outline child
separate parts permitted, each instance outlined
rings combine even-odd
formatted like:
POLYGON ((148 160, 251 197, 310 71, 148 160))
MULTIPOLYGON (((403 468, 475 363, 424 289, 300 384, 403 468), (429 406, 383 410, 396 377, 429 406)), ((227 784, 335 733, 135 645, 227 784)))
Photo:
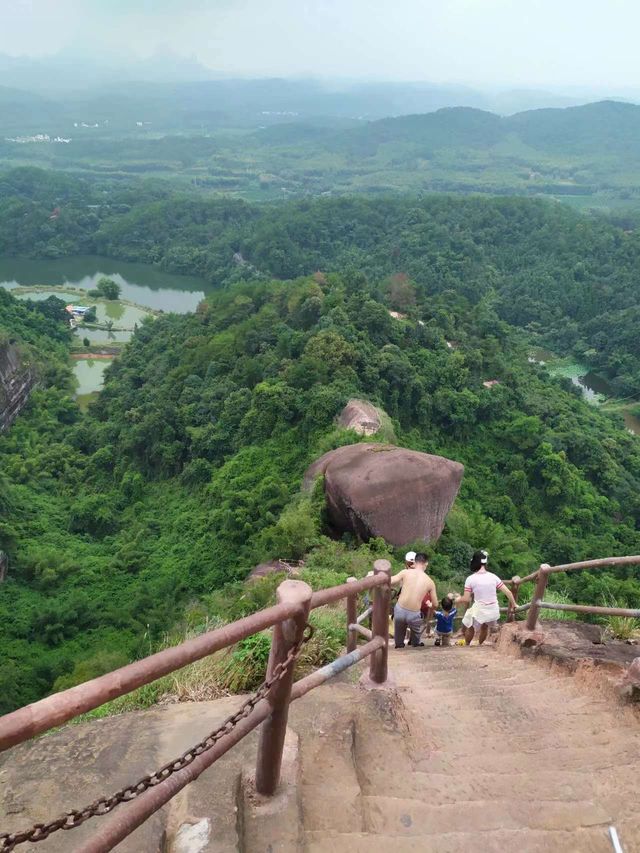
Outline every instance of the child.
POLYGON ((435 612, 436 619, 435 646, 448 646, 453 633, 454 621, 457 611, 450 596, 446 596, 441 601, 441 605, 442 609, 435 612))

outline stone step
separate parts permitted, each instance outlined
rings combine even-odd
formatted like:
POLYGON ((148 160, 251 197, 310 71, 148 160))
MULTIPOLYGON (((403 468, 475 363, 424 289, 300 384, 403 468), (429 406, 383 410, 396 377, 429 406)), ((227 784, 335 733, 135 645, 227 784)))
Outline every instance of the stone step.
POLYGON ((305 853, 468 853, 473 850, 482 853, 503 853, 514 849, 521 853, 611 853, 612 848, 606 828, 598 828, 573 831, 510 830, 505 829, 489 832, 449 832, 446 827, 437 837, 422 838, 397 835, 382 835, 372 836, 365 833, 332 834, 310 832, 306 834, 305 853))
POLYGON ((597 714, 573 713, 567 708, 564 713, 559 709, 554 712, 549 705, 542 700, 529 706, 522 698, 518 703, 504 697, 501 702, 478 699, 472 703, 452 701, 438 703, 429 699, 428 692, 405 696, 406 705, 413 711, 417 711, 429 725, 457 725, 467 723, 477 723, 481 718, 483 730, 503 731, 505 726, 510 726, 510 731, 530 731, 529 726, 545 722, 547 726, 556 725, 577 728, 588 724, 619 729, 614 717, 604 716, 597 714))
MULTIPOLYGON (((591 726, 587 728, 559 725, 550 728, 547 722, 537 721, 521 733, 510 733, 508 739, 493 741, 491 749, 494 754, 519 753, 523 755, 545 749, 555 749, 559 744, 566 748, 611 747, 617 749, 620 745, 620 730, 608 728, 594 731, 591 726)), ((453 755, 468 753, 469 749, 467 745, 474 742, 477 737, 477 724, 467 723, 458 723, 454 730, 447 724, 434 724, 428 719, 429 741, 435 750, 445 749, 453 755)), ((628 749, 637 753, 640 749, 640 738, 631 736, 628 739, 628 749)))
POLYGON ((437 837, 445 830, 451 833, 466 833, 471 825, 476 833, 493 832, 501 829, 566 831, 599 826, 608 827, 612 817, 609 812, 593 802, 581 800, 559 802, 535 800, 531 802, 515 802, 490 798, 485 800, 459 801, 454 804, 433 805, 420 799, 398 798, 387 796, 365 796, 363 800, 366 831, 376 835, 421 836, 437 837))
MULTIPOLYGON (((589 800, 593 797, 594 787, 591 775, 587 773, 550 770, 543 770, 532 773, 525 770, 519 773, 502 773, 499 768, 490 773, 470 773, 465 769, 457 775, 443 773, 414 771, 389 780, 382 769, 364 787, 363 794, 418 799, 431 805, 455 804, 462 801, 508 800, 515 803, 529 803, 542 797, 547 801, 566 801, 589 800)), ((634 768, 630 768, 628 780, 632 790, 637 773, 634 768)))
POLYGON ((554 767, 589 773, 613 771, 617 768, 626 768, 634 764, 635 756, 625 750, 623 745, 619 744, 615 750, 605 747, 570 748, 560 747, 525 754, 517 753, 495 755, 491 749, 475 752, 471 750, 466 754, 453 755, 446 749, 434 751, 423 759, 418 759, 413 763, 416 771, 440 773, 462 773, 466 772, 489 773, 499 770, 506 773, 533 772, 554 767))
POLYGON ((314 716, 314 731, 303 739, 302 754, 303 773, 301 790, 303 822, 305 829, 314 831, 333 830, 340 832, 360 831, 364 827, 360 785, 354 759, 356 731, 356 724, 350 708, 328 706, 319 710, 314 716))

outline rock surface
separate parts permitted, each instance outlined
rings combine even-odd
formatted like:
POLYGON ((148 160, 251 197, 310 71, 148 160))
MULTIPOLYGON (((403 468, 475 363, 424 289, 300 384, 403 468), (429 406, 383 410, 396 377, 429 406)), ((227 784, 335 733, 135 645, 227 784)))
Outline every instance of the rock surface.
POLYGON ((11 344, 0 345, 0 433, 8 429, 27 402, 31 391, 35 383, 35 375, 33 371, 22 364, 17 349, 11 344))
POLYGON ((247 578, 247 582, 265 577, 271 574, 286 572, 287 576, 295 577, 299 575, 299 569, 303 564, 299 561, 289 561, 281 559, 274 559, 256 565, 251 571, 247 578))
POLYGON ((381 413, 374 405, 366 401, 355 399, 351 399, 347 403, 338 418, 338 425, 346 429, 351 429, 360 435, 368 436, 376 434, 381 429, 381 413))
POLYGON ((309 467, 305 475, 304 486, 309 489, 317 476, 323 475, 329 522, 337 533, 352 532, 364 541, 380 536, 393 545, 402 546, 417 540, 434 541, 440 536, 448 513, 458 492, 464 471, 462 464, 444 458, 388 445, 364 443, 339 448, 324 455, 309 467))
MULTIPOLYGON (((390 651, 388 664, 397 689, 362 690, 357 684, 359 667, 314 690, 291 705, 284 759, 283 783, 272 801, 255 797, 248 783, 256 764, 257 730, 244 739, 117 848, 118 853, 301 853, 413 853, 417 851, 502 853, 611 853, 608 826, 615 825, 626 853, 640 853, 640 812, 637 793, 638 716, 629 709, 621 709, 611 695, 595 698, 572 679, 538 665, 539 661, 511 657, 486 644, 482 647, 390 651), (478 719, 489 749, 478 749, 478 719)), ((65 728, 0 754, 0 828, 12 831, 86 803, 154 769, 185 750, 237 709, 242 697, 234 696, 208 702, 169 705, 65 728)), ((36 846, 37 853, 67 853, 80 847, 109 816, 89 821, 71 832, 58 832, 36 846)))

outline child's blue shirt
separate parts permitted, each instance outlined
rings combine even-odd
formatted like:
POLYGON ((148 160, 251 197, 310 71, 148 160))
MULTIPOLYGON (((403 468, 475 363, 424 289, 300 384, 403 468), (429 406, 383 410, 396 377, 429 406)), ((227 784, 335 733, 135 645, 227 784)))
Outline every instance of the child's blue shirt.
POLYGON ((457 613, 457 609, 453 607, 450 611, 446 612, 439 610, 435 612, 436 618, 436 630, 440 633, 449 633, 453 631, 454 623, 454 619, 457 613))

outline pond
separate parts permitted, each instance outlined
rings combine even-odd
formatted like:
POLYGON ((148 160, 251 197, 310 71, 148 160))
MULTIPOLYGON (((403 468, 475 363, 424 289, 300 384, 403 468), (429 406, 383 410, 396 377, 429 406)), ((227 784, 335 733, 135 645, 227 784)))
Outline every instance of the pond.
POLYGON ((91 401, 103 387, 104 381, 104 373, 106 369, 111 363, 111 359, 77 359, 74 364, 73 372, 77 382, 76 395, 76 399, 80 407, 85 409, 91 401))
MULTIPOLYGON (((41 285, 69 286, 87 290, 94 289, 102 276, 113 278, 122 288, 121 298, 152 308, 179 313, 193 312, 206 293, 212 293, 214 288, 199 278, 168 273, 157 269, 151 265, 118 261, 97 256, 77 256, 53 260, 34 260, 18 258, 0 258, 0 286, 8 288, 41 285)), ((31 294, 30 298, 46 298, 46 295, 31 294)))
MULTIPOLYGON (((198 278, 167 273, 145 264, 124 262, 96 256, 76 256, 54 260, 34 260, 18 258, 0 258, 0 286, 6 288, 48 286, 93 290, 101 277, 108 276, 121 285, 121 298, 137 305, 129 305, 117 300, 96 302, 98 324, 104 325, 111 320, 114 330, 79 327, 75 333, 80 340, 87 339, 91 345, 104 345, 128 342, 134 329, 147 314, 144 307, 170 312, 183 313, 194 311, 201 300, 215 289, 198 278)), ((81 408, 85 408, 97 395, 102 387, 104 372, 110 363, 109 359, 76 359, 73 370, 77 381, 76 399, 81 408)), ((77 292, 43 291, 16 294, 21 298, 37 301, 46 299, 52 294, 69 303, 77 304, 82 301, 77 292)))
POLYGON ((571 375, 570 378, 573 384, 581 389, 584 397, 587 401, 596 405, 613 396, 614 392, 612 387, 608 381, 602 377, 590 371, 582 375, 571 375))

